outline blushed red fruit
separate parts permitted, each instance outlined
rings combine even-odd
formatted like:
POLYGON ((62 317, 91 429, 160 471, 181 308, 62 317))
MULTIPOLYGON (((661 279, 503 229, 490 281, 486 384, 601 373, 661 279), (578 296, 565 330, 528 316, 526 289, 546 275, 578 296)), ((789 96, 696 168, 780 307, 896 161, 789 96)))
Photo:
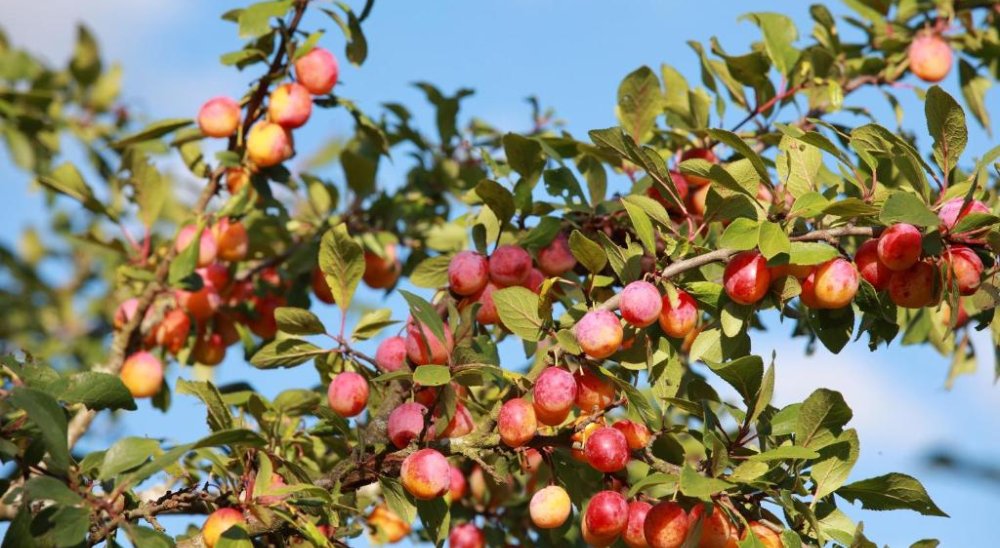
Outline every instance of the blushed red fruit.
POLYGON ((772 281, 789 276, 793 277, 800 281, 806 278, 813 270, 813 265, 783 264, 785 265, 777 265, 769 267, 771 277, 772 281))
POLYGON ((960 295, 967 296, 975 294, 980 285, 984 266, 980 258, 972 249, 962 246, 952 246, 947 249, 942 257, 948 268, 948 277, 946 283, 956 285, 960 295))
POLYGON ((783 548, 783 541, 778 533, 758 521, 750 521, 747 530, 743 535, 744 540, 748 535, 747 531, 751 530, 759 542, 765 548, 783 548))
POLYGON ((683 545, 688 533, 689 527, 688 515, 681 506, 674 502, 664 501, 653 506, 647 514, 644 526, 644 532, 645 538, 650 548, 678 548, 683 545))
POLYGON ((115 329, 120 329, 126 325, 135 315, 137 311, 139 302, 137 298, 133 297, 125 300, 120 303, 115 312, 113 319, 113 325, 115 329))
POLYGON ((595 359, 604 359, 615 353, 621 345, 624 334, 621 324, 618 318, 613 312, 602 309, 598 309, 587 312, 574 327, 574 332, 581 347, 586 355, 595 359))
POLYGON ((619 492, 605 490, 597 493, 590 499, 584 517, 588 531, 595 536, 603 538, 616 537, 624 531, 628 521, 628 505, 625 499, 619 492))
POLYGON ((603 409, 612 403, 615 397, 615 389, 613 384, 605 380, 584 366, 576 376, 577 388, 576 404, 582 413, 587 414, 603 409))
POLYGON ((216 97, 207 101, 201 106, 197 118, 197 122, 202 133, 209 137, 221 138, 228 137, 234 134, 239 126, 240 120, 240 107, 236 101, 228 97, 216 97))
POLYGON ((692 534, 696 531, 696 525, 699 519, 702 519, 698 546, 706 548, 726 548, 734 535, 734 527, 721 509, 716 506, 708 515, 704 505, 699 504, 693 508, 689 514, 689 527, 692 534))
POLYGON ((208 548, 213 548, 220 538, 226 531, 235 526, 242 526, 245 522, 242 512, 234 508, 222 508, 213 512, 206 520, 203 525, 201 534, 204 545, 208 548))
POLYGON ((456 403, 455 413, 446 426, 441 432, 440 436, 444 438, 458 438, 472 433, 475 428, 475 424, 472 416, 467 407, 460 403, 456 403))
POLYGON ((466 296, 472 295, 482 290, 489 280, 489 271, 487 259, 479 253, 472 251, 463 251, 452 257, 448 267, 448 277, 450 290, 457 295, 466 296))
POLYGON ((953 58, 952 50, 949 44, 939 35, 932 33, 922 33, 915 37, 908 50, 908 55, 910 70, 918 77, 926 82, 933 83, 939 82, 945 78, 951 69, 953 58))
POLYGON ((430 500, 444 495, 450 487, 450 465, 445 457, 434 449, 425 448, 412 453, 404 459, 400 469, 400 478, 405 489, 414 497, 421 500, 430 500))
POLYGON ((877 291, 881 291, 887 288, 892 275, 892 271, 882 264, 878 257, 878 239, 871 239, 864 242, 858 249, 854 256, 855 263, 862 277, 872 285, 877 291))
POLYGON ((328 401, 332 410, 344 418, 358 415, 365 409, 369 394, 369 387, 366 379, 360 374, 348 371, 340 373, 333 378, 328 389, 328 401))
POLYGON ((335 299, 322 271, 317 267, 313 269, 311 276, 311 285, 313 292, 319 300, 327 304, 335 304, 335 299))
POLYGON ((537 431, 537 421, 533 406, 523 398, 514 398, 504 403, 500 410, 497 422, 498 431, 502 441, 510 447, 519 447, 529 442, 535 435, 537 431))
POLYGON ((334 55, 329 51, 323 48, 315 47, 303 56, 296 60, 294 64, 296 81, 314 95, 324 95, 329 93, 337 83, 339 72, 339 65, 334 55))
POLYGON ((240 340, 240 336, 235 326, 236 320, 233 314, 227 313, 220 313, 215 316, 214 321, 214 331, 219 334, 223 342, 226 347, 230 346, 240 340))
POLYGON ((571 510, 571 501, 565 489, 556 485, 550 485, 534 493, 529 503, 529 514, 534 525, 540 529, 551 529, 561 527, 569 517, 571 510))
MULTIPOLYGON (((674 199, 668 193, 662 192, 656 185, 652 185, 646 191, 647 196, 656 200, 668 210, 676 212, 681 211, 680 204, 675 203, 674 199)), ((688 182, 681 173, 674 171, 669 171, 670 175, 675 188, 677 192, 677 196, 681 204, 685 204, 689 194, 688 182)))
POLYGON ((627 419, 623 419, 614 423, 612 427, 621 432, 625 437, 629 449, 634 451, 643 449, 649 444, 651 437, 651 433, 648 427, 644 424, 627 419))
POLYGON ((199 363, 203 365, 212 366, 217 365, 223 361, 226 353, 226 345, 220 333, 206 332, 197 337, 192 350, 192 357, 199 363))
POLYGON ((466 523, 453 528, 449 535, 449 544, 450 548, 484 548, 486 544, 485 534, 477 526, 471 523, 466 523))
POLYGON ((898 223, 885 230, 879 238, 877 250, 879 259, 885 267, 895 272, 908 269, 919 260, 922 250, 922 236, 920 232, 915 226, 905 223, 898 223))
POLYGON ((443 341, 439 339, 431 329, 411 319, 408 323, 406 330, 406 349, 408 358, 417 366, 431 364, 443 365, 447 363, 454 343, 450 327, 445 322, 443 332, 445 337, 443 341))
POLYGON ((693 298, 685 291, 678 289, 676 293, 676 306, 671 302, 669 294, 662 297, 661 302, 661 310, 658 321, 661 328, 667 336, 678 338, 683 338, 695 328, 698 318, 698 310, 697 305, 693 298))
POLYGON ((387 436, 396 447, 401 449, 407 446, 410 441, 419 437, 424 428, 426 414, 429 410, 421 403, 409 402, 397 406, 389 415, 386 428, 387 436))
POLYGON ((501 245, 494 250, 488 261, 490 277, 491 281, 499 287, 520 286, 525 282, 530 274, 532 263, 531 257, 525 249, 515 245, 501 245))
POLYGON ((305 124, 311 114, 312 108, 312 97, 308 90, 302 85, 295 83, 285 83, 275 88, 270 94, 268 108, 268 116, 270 121, 288 129, 295 129, 305 124))
POLYGON ((246 228, 240 221, 223 218, 212 227, 212 233, 215 239, 217 250, 217 257, 223 261, 232 262, 237 262, 243 260, 247 255, 249 243, 249 237, 246 228))
POLYGON ((277 332, 277 326, 275 316, 275 310, 286 303, 284 297, 272 295, 266 296, 259 296, 255 295, 250 297, 250 301, 252 305, 254 313, 253 317, 247 321, 247 325, 254 334, 265 340, 274 338, 277 332))
MULTIPOLYGON (((684 152, 681 157, 681 162, 693 159, 701 159, 713 164, 718 163, 718 159, 711 149, 701 148, 694 148, 684 152)), ((707 178, 691 174, 684 174, 684 176, 690 186, 695 187, 707 186, 711 181, 707 178)))
POLYGON ((400 276, 402 269, 402 264, 398 258, 398 248, 396 244, 390 243, 384 246, 382 256, 370 251, 364 253, 365 269, 363 280, 368 286, 374 289, 385 289, 394 285, 400 276))
MULTIPOLYGON (((958 314, 953 327, 957 329, 966 325, 969 319, 968 312, 964 309, 963 299, 960 298, 957 304, 958 314)), ((941 303, 942 309, 941 317, 944 325, 951 327, 952 313, 952 309, 949 303, 946 301, 941 303)))
POLYGON ((895 272, 892 277, 888 288, 890 299, 898 306, 906 308, 921 308, 933 304, 936 300, 939 293, 937 268, 927 262, 918 262, 909 269, 899 272, 895 272))
MULTIPOLYGON (((197 264, 200 268, 207 266, 215 261, 217 250, 216 241, 211 231, 207 228, 202 230, 199 242, 199 251, 197 264)), ((196 236, 199 228, 195 225, 187 225, 180 230, 175 241, 176 252, 180 253, 189 246, 196 236)))
POLYGON ((603 427, 607 424, 603 420, 587 423, 582 430, 575 431, 571 436, 571 456, 576 460, 584 463, 588 462, 585 451, 586 444, 588 437, 598 429, 603 427))
POLYGON ((214 315, 222 304, 222 299, 219 293, 221 287, 216 285, 220 277, 217 271, 212 273, 212 267, 196 270, 202 280, 202 287, 196 291, 175 290, 175 296, 178 304, 195 319, 201 322, 206 321, 214 315), (216 281, 211 280, 215 277, 216 281))
POLYGON ((546 278, 542 272, 536 268, 532 268, 523 286, 528 289, 537 294, 541 291, 541 287, 546 278))
POLYGON ((697 217, 704 217, 707 210, 706 201, 711 185, 705 185, 696 188, 689 196, 687 206, 689 213, 697 217))
POLYGON ((566 418, 574 405, 577 395, 577 384, 573 374, 566 370, 556 367, 548 367, 536 379, 533 390, 533 405, 538 422, 552 426, 560 425, 566 418))
POLYGON ((731 300, 739 304, 749 305, 760 301, 766 294, 771 281, 770 272, 767 267, 765 258, 758 251, 745 251, 732 256, 724 271, 723 281, 725 291, 731 300))
POLYGON ((173 309, 166 313, 162 321, 154 328, 156 344, 161 346, 171 353, 176 354, 183 348, 189 334, 191 326, 190 318, 183 310, 177 309, 173 309))
POLYGON ((164 375, 162 362, 152 354, 141 350, 131 355, 124 361, 120 373, 121 380, 134 398, 152 397, 158 393, 162 385, 164 375))
MULTIPOLYGON (((967 204, 965 204, 964 198, 954 198, 944 203, 938 212, 938 216, 941 221, 943 230, 950 233, 961 219, 972 213, 989 214, 990 210, 983 202, 976 200, 972 200, 967 204)), ((952 239, 959 242, 970 243, 983 243, 984 231, 979 230, 961 234, 951 234, 952 239)))
POLYGON ((374 531, 373 538, 377 541, 381 542, 394 543, 400 541, 409 534, 411 529, 410 525, 384 505, 379 505, 374 508, 372 512, 367 518, 367 523, 374 531))
POLYGON ((624 469, 630 457, 628 443, 624 434, 616 428, 602 427, 593 432, 586 440, 585 453, 588 463, 594 468, 602 472, 609 473, 624 469))
POLYGON ((660 316, 662 308, 662 302, 659 290, 651 283, 640 280, 627 284, 620 294, 620 311, 624 320, 635 327, 646 327, 655 323, 660 316))
POLYGON ((648 548, 649 544, 646 542, 644 528, 646 518, 653 505, 644 501, 636 500, 628 504, 628 520, 622 539, 629 548, 648 548))
POLYGON ((581 535, 583 540, 586 545, 595 548, 606 548, 614 544, 618 537, 617 535, 605 536, 599 536, 589 531, 586 519, 581 521, 581 535))
POLYGON ((860 283, 860 277, 853 263, 841 258, 835 258, 820 265, 803 281, 801 297, 804 304, 815 309, 838 309, 849 305, 856 294, 860 283))
POLYGON ((538 267, 542 272, 548 276, 560 276, 576 267, 577 259, 571 254, 567 236, 560 234, 554 238, 550 244, 539 251, 537 257, 538 267))
POLYGON ((277 165, 294 155, 294 146, 291 133, 285 128, 278 124, 262 120, 251 127, 246 140, 246 152, 248 159, 256 165, 265 168, 277 165))
POLYGON ((467 489, 467 483, 463 472, 456 466, 452 465, 450 469, 449 491, 450 499, 453 503, 459 500, 465 496, 467 489))
POLYGON ((500 320, 498 312, 493 299, 493 294, 497 288, 491 281, 479 292, 472 297, 472 301, 481 304, 476 313, 476 321, 483 325, 493 325, 499 323, 500 320))
POLYGON ((393 336, 383 340, 377 348, 375 355, 375 361, 380 370, 387 372, 397 371, 406 367, 406 343, 404 338, 399 336, 393 336))

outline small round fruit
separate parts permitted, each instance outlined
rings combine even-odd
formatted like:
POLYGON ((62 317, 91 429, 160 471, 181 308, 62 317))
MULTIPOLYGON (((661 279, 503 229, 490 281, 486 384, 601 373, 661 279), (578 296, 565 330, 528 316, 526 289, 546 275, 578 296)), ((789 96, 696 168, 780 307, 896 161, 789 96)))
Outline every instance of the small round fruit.
POLYGON ((410 441, 419 437, 424 428, 425 418, 428 411, 426 407, 419 403, 410 402, 399 405, 389 415, 386 428, 387 436, 396 447, 401 449, 407 446, 410 441))
POLYGON ((620 309, 623 320, 638 328, 646 327, 655 323, 661 314, 662 306, 662 298, 658 289, 651 283, 642 280, 633 282, 625 286, 620 295, 620 309))
POLYGON ((676 306, 671 302, 669 294, 662 297, 661 302, 661 312, 659 318, 659 325, 666 335, 676 338, 685 338, 696 326, 698 318, 698 309, 695 300, 685 291, 678 289, 676 293, 676 306))
POLYGON ((393 372, 405 368, 407 355, 406 348, 406 342, 404 338, 400 336, 393 336, 383 340, 377 348, 375 355, 375 361, 380 370, 384 372, 393 372))
POLYGON ((858 249, 854 256, 855 263, 862 277, 867 281, 878 291, 882 291, 887 288, 893 272, 888 268, 879 260, 877 251, 878 247, 878 239, 871 239, 864 242, 858 249))
POLYGON ((533 524, 540 529, 551 529, 560 527, 565 523, 571 513, 571 501, 565 489, 556 485, 550 485, 534 493, 529 504, 529 513, 533 524))
POLYGON ((339 72, 339 65, 334 55, 324 48, 314 47, 314 48, 294 62, 296 81, 314 95, 327 95, 337 83, 339 72))
POLYGON ((574 331, 577 339, 585 354, 589 357, 595 359, 604 359, 615 353, 621 345, 624 333, 619 319, 613 312, 602 309, 588 311, 575 326, 574 331))
POLYGON ((137 298, 133 297, 125 300, 120 303, 115 312, 113 319, 113 325, 115 329, 121 329, 134 317, 137 311, 139 302, 137 298))
POLYGON ((627 419, 623 419, 614 423, 612 427, 620 431, 625 437, 629 449, 633 451, 643 449, 648 446, 651 439, 651 433, 648 427, 644 424, 627 419))
POLYGON ((628 443, 624 434, 617 429, 609 427, 602 427, 593 432, 587 439, 585 446, 585 454, 588 462, 591 466, 599 471, 607 473, 616 472, 625 468, 630 456, 628 443))
POLYGON ((450 469, 449 496, 452 503, 456 502, 465 496, 467 489, 467 483, 464 475, 461 469, 453 465, 452 465, 450 469))
POLYGON ((624 497, 618 492, 606 490, 597 493, 591 498, 587 506, 584 517, 588 531, 592 534, 601 538, 616 537, 624 531, 628 521, 628 505, 624 497))
MULTIPOLYGON (((938 212, 938 216, 942 224, 942 229, 946 232, 950 233, 959 222, 961 220, 969 214, 986 214, 990 213, 990 208, 982 202, 977 200, 972 200, 966 205, 964 198, 954 198, 944 203, 938 212)), ((984 230, 978 230, 960 234, 951 234, 951 239, 959 242, 970 243, 984 243, 984 230)))
POLYGON ((583 414, 589 414, 605 408, 615 400, 615 389, 613 384, 607 381, 584 366, 576 376, 577 384, 577 391, 576 404, 583 414))
POLYGON ((486 544, 485 536, 482 530, 472 523, 466 523, 453 528, 449 535, 449 548, 484 548, 486 544))
POLYGON ((947 249, 942 257, 948 268, 947 284, 954 284, 960 295, 967 296, 975 294, 980 285, 984 266, 978 255, 970 248, 963 246, 952 246, 947 249))
POLYGON ((204 545, 208 548, 213 548, 226 531, 235 526, 243 526, 245 522, 242 512, 234 508, 220 508, 209 515, 203 525, 201 534, 204 545))
MULTIPOLYGON (((696 148, 685 151, 681 156, 681 162, 693 159, 701 159, 713 164, 718 163, 718 159, 711 149, 703 148, 696 148)), ((707 186, 711 181, 710 179, 692 174, 683 174, 690 187, 698 187, 707 186)))
POLYGON ((849 306, 857 292, 860 281, 860 277, 854 264, 842 258, 835 258, 820 265, 806 279, 802 285, 803 302, 812 308, 823 309, 837 309, 849 306))
POLYGON ((774 281, 789 276, 793 277, 800 281, 806 278, 813 270, 813 265, 782 264, 769 267, 771 279, 774 281))
POLYGON ((459 438, 474 432, 475 425, 472 416, 467 407, 460 403, 456 403, 455 413, 446 426, 440 433, 440 437, 445 438, 459 438))
POLYGON ((275 88, 270 95, 268 107, 268 116, 271 122, 275 123, 287 129, 295 129, 305 124, 311 114, 312 108, 312 98, 308 90, 302 85, 295 83, 285 83, 275 88))
POLYGON ((582 430, 575 431, 571 436, 571 456, 576 460, 587 464, 588 460, 585 451, 586 443, 589 436, 599 429, 606 425, 602 420, 586 424, 582 430))
POLYGON ((939 35, 929 32, 919 34, 912 42, 908 50, 908 57, 910 69, 916 76, 926 82, 933 83, 939 82, 945 78, 950 71, 953 60, 953 53, 949 44, 939 35))
MULTIPOLYGON (((680 206, 670 194, 662 192, 656 185, 651 185, 646 192, 647 196, 654 199, 666 208, 669 212, 681 212, 680 206)), ((670 175, 681 204, 684 204, 689 194, 689 189, 687 181, 681 173, 674 171, 669 171, 670 175)))
POLYGON ((688 212, 695 217, 704 217, 707 211, 707 200, 708 194, 712 186, 707 184, 696 188, 689 196, 687 206, 688 212))
POLYGON ((412 453, 403 460, 400 470, 400 477, 404 488, 414 497, 421 500, 430 500, 444 495, 450 488, 450 465, 445 457, 439 452, 433 449, 425 448, 412 453))
POLYGON ((542 286, 546 279, 545 275, 541 271, 536 268, 532 268, 527 279, 522 286, 537 294, 540 293, 542 286))
POLYGON ((363 280, 365 284, 374 289, 385 289, 394 285, 400 276, 402 269, 402 264, 398 258, 398 247, 391 243, 383 247, 384 256, 381 256, 373 252, 364 252, 365 269, 363 280))
POLYGON ((469 296, 479 292, 484 288, 489 280, 489 269, 487 259, 479 253, 472 251, 463 251, 453 256, 449 264, 448 277, 450 290, 457 295, 464 296, 469 296))
POLYGON ((644 501, 636 500, 628 504, 628 520, 622 539, 629 548, 648 548, 649 544, 646 542, 644 528, 646 518, 653 505, 644 501))
POLYGON ((537 257, 538 267, 545 275, 555 277, 560 276, 575 268, 577 261, 570 251, 568 239, 565 235, 560 234, 547 246, 543 248, 539 251, 537 257))
POLYGON ((890 299, 898 306, 906 308, 921 308, 933 304, 937 299, 939 292, 937 269, 931 264, 927 262, 919 262, 910 268, 904 271, 894 273, 888 287, 890 299))
POLYGON ((203 365, 210 366, 217 365, 223 361, 226 353, 226 345, 221 334, 211 332, 207 332, 198 336, 192 350, 192 357, 199 363, 203 365))
POLYGON ((240 106, 236 101, 228 97, 215 97, 205 102, 200 109, 197 118, 197 122, 202 133, 208 137, 221 138, 228 137, 234 134, 239 127, 240 119, 240 106))
POLYGON ((519 286, 524 284, 530 274, 532 267, 531 257, 525 249, 515 245, 501 245, 494 250, 488 261, 490 280, 499 287, 519 286))
POLYGON ((548 367, 536 379, 533 390, 533 406, 538 421, 545 425, 556 426, 562 423, 566 418, 574 405, 577 395, 577 384, 573 374, 566 370, 556 367, 548 367))
POLYGON ((720 507, 714 507, 710 514, 706 514, 705 505, 699 504, 693 508, 689 514, 689 524, 693 531, 698 520, 702 519, 698 546, 703 546, 707 548, 726 548, 734 534, 734 527, 720 507))
MULTIPOLYGON (((783 542, 780 536, 777 532, 757 521, 750 521, 747 530, 752 532, 757 539, 758 543, 765 548, 783 548, 783 542)), ((745 530, 742 538, 746 538, 749 534, 745 530)))
POLYGON ((328 389, 328 401, 331 409, 339 415, 346 418, 358 415, 365 409, 369 395, 369 387, 365 378, 360 374, 348 371, 340 373, 333 378, 328 389))
POLYGON ((374 508, 372 512, 367 518, 367 523, 374 531, 372 538, 378 542, 397 543, 409 534, 411 529, 410 525, 393 512, 386 505, 379 505, 374 508))
POLYGON ((319 300, 327 304, 334 304, 335 300, 330 287, 325 278, 325 276, 321 270, 317 267, 312 270, 310 283, 313 292, 319 300))
POLYGON ((212 227, 212 233, 215 239, 217 250, 217 257, 223 261, 234 262, 242 261, 247 255, 249 243, 249 237, 246 228, 240 221, 223 218, 212 227))
POLYGON ((152 354, 144 351, 140 351, 131 355, 124 361, 120 373, 121 380, 134 398, 152 397, 160 391, 163 381, 164 374, 162 362, 152 354))
POLYGON ((471 301, 480 305, 476 313, 476 321, 482 325, 494 325, 500 322, 499 314, 493 299, 493 294, 498 288, 490 281, 476 294, 472 296, 471 301))
MULTIPOLYGON (((215 262, 217 251, 216 239, 208 228, 202 230, 199 242, 198 259, 196 264, 200 267, 205 267, 215 262)), ((178 253, 182 252, 191 244, 198 232, 198 227, 192 224, 186 226, 179 231, 175 241, 175 248, 178 253)))
POLYGON ((266 121, 260 121, 253 126, 247 134, 246 151, 248 159, 256 165, 264 168, 277 165, 291 157, 294 153, 294 147, 291 133, 285 128, 278 124, 266 121))
POLYGON ((509 447, 519 447, 531 441, 537 432, 537 421, 533 406, 523 398, 514 398, 504 403, 500 410, 497 422, 498 431, 502 441, 509 447))
POLYGON ((877 250, 879 259, 885 267, 895 272, 905 270, 912 266, 919 260, 922 250, 922 236, 920 232, 915 226, 905 223, 898 223, 885 230, 879 238, 877 250))
POLYGON ((411 319, 407 324, 405 344, 408 358, 417 366, 431 364, 443 365, 447 363, 454 343, 451 331, 447 323, 443 324, 444 341, 440 340, 431 329, 411 319))
POLYGON ((676 503, 665 501, 653 506, 648 512, 644 525, 645 538, 650 548, 678 548, 683 545, 688 533, 689 525, 688 516, 682 507, 676 503))
POLYGON ((187 340, 191 327, 191 321, 188 315, 182 310, 178 308, 168 311, 163 319, 154 329, 156 343, 164 348, 169 352, 176 355, 184 346, 187 340))
POLYGON ((759 302, 766 294, 771 281, 770 274, 763 256, 758 251, 745 251, 734 255, 725 268, 723 279, 725 291, 731 300, 739 304, 748 305, 759 302))

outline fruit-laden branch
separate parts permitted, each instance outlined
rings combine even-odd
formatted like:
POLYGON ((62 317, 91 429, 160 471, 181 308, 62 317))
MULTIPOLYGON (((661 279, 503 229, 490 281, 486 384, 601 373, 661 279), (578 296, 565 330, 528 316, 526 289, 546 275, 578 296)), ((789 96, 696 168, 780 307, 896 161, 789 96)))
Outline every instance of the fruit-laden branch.
MULTIPOLYGON (((660 274, 660 278, 669 279, 688 271, 696 269, 714 262, 723 262, 739 252, 738 250, 720 249, 675 262, 665 267, 660 274)), ((870 227, 865 227, 843 226, 845 227, 818 230, 791 237, 791 241, 803 242, 810 241, 828 241, 843 237, 858 236, 866 236, 871 237, 875 232, 876 228, 870 227)), ((619 306, 621 292, 601 303, 598 308, 606 310, 615 310, 619 306)))

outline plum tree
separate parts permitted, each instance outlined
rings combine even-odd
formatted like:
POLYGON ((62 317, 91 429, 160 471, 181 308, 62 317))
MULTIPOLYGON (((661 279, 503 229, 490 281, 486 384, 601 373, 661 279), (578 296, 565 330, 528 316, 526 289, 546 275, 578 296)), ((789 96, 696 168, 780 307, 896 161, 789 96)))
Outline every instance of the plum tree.
POLYGON ((8 316, 0 324, 1 516, 9 544, 32 538, 47 546, 352 545, 366 533, 376 542, 418 541, 436 545, 750 546, 876 545, 839 507, 944 514, 916 478, 895 472, 861 479, 854 468, 864 434, 842 394, 818 387, 801 402, 774 399, 778 366, 761 354, 758 334, 764 328, 837 354, 853 340, 879 350, 899 340, 953 357, 946 385, 975 368, 974 329, 1000 346, 995 320, 1000 223, 997 173, 967 125, 989 126, 988 89, 1000 62, 999 13, 990 2, 849 2, 834 10, 812 5, 809 36, 781 13, 752 13, 744 18, 762 32, 753 45, 694 44, 697 75, 668 66, 635 68, 619 84, 612 127, 574 132, 534 99, 528 130, 501 129, 467 111, 469 90, 416 85, 430 107, 371 100, 358 73, 369 56, 384 56, 369 33, 374 1, 320 3, 292 0, 235 6, 222 17, 245 42, 221 58, 246 81, 183 118, 154 119, 113 64, 103 61, 95 36, 82 28, 69 64, 60 67, 0 39, 0 127, 6 154, 47 212, 18 238, 0 241, 0 299, 8 316), (148 417, 199 401, 206 419, 179 425, 183 440, 148 417), (884 96, 906 116, 896 129, 881 126, 882 107, 866 104, 865 93, 884 96), (190 528, 156 519, 166 513, 193 516, 190 528), (119 416, 127 421, 128 436, 106 425, 119 416))

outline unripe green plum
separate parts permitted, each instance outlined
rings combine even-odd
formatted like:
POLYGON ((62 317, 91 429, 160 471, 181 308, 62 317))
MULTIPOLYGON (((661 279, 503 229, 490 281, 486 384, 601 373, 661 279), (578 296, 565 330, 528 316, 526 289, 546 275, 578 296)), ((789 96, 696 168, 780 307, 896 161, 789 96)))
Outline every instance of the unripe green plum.
POLYGON ((585 445, 585 453, 588 463, 597 470, 606 473, 616 472, 625 468, 628 462, 630 455, 628 443, 623 433, 617 429, 609 427, 602 427, 593 432, 587 439, 585 445))
POLYGON ((757 251, 745 251, 732 256, 724 271, 723 282, 725 291, 731 300, 739 304, 748 305, 756 303, 763 299, 767 292, 771 281, 770 274, 763 256, 757 251))
POLYGON ((502 441, 509 447, 520 447, 533 439, 537 431, 537 421, 533 406, 523 398, 514 398, 505 402, 500 410, 497 422, 498 431, 502 441))
POLYGON ((587 312, 574 327, 574 332, 581 347, 587 356, 594 359, 604 359, 615 353, 621 345, 624 334, 621 324, 618 318, 612 311, 600 309, 587 312))
POLYGON ((386 429, 388 439, 399 449, 406 447, 410 441, 419 437, 424 428, 425 420, 428 409, 420 403, 408 402, 397 406, 389 415, 386 429))
POLYGON ((565 489, 556 485, 550 485, 534 493, 529 504, 529 513, 533 524, 540 529, 551 529, 560 527, 565 523, 569 516, 572 508, 571 501, 565 489))
POLYGON ((365 378, 357 373, 348 371, 337 374, 331 382, 328 389, 328 402, 332 410, 341 416, 347 418, 360 414, 366 407, 369 394, 369 387, 365 378))
POLYGON ((661 328, 667 336, 678 338, 684 338, 695 328, 698 318, 698 310, 697 305, 693 298, 685 291, 678 289, 676 293, 676 305, 671 302, 669 294, 662 297, 661 302, 661 311, 658 321, 661 328))
POLYGON ((538 421, 545 425, 556 426, 562 423, 566 418, 574 405, 577 395, 577 384, 573 374, 564 369, 556 367, 548 367, 536 379, 533 390, 533 406, 538 421))
POLYGON ((472 251, 463 251, 453 256, 449 264, 448 271, 449 288, 454 294, 462 296, 469 296, 480 292, 486 285, 489 280, 489 269, 487 259, 479 253, 472 251))
POLYGON ((305 124, 311 114, 312 108, 312 98, 308 90, 302 85, 295 83, 285 83, 275 88, 270 94, 268 108, 268 116, 271 122, 275 123, 287 129, 295 129, 305 124))
POLYGON ((524 284, 530 274, 532 267, 531 257, 521 246, 511 245, 501 245, 494 250, 488 261, 490 277, 491 281, 499 287, 519 286, 524 284))
POLYGON ((234 508, 220 508, 209 515, 202 527, 201 537, 204 544, 207 548, 213 548, 226 531, 235 526, 245 526, 245 520, 242 512, 234 508))
POLYGON ((872 285, 877 291, 881 291, 887 288, 893 272, 883 264, 878 257, 878 239, 871 239, 866 241, 860 246, 855 254, 854 261, 862 277, 872 285))
POLYGON ((623 320, 636 327, 642 328, 654 324, 660 316, 662 308, 662 298, 658 289, 651 283, 641 280, 630 283, 624 287, 620 295, 620 302, 619 307, 623 320))
POLYGON ((406 350, 406 343, 404 338, 399 336, 393 336, 385 339, 378 345, 375 355, 375 361, 380 370, 384 372, 393 372, 407 367, 406 360, 407 355, 406 350))
POLYGON ((443 365, 447 363, 452 350, 454 343, 450 328, 446 322, 444 326, 444 341, 440 340, 431 329, 410 318, 406 330, 406 349, 408 358, 417 366, 431 364, 443 365))
POLYGON ((922 236, 920 232, 915 226, 905 223, 897 223, 885 230, 878 239, 878 258, 885 267, 895 272, 908 269, 918 261, 922 252, 922 236))
POLYGON ((319 47, 315 47, 294 62, 296 81, 314 95, 325 95, 331 92, 337 82, 339 74, 339 66, 335 56, 328 50, 319 47))
POLYGON ((966 296, 973 295, 979 288, 984 268, 982 261, 972 249, 964 246, 952 246, 947 249, 942 257, 948 268, 949 277, 947 283, 956 285, 960 295, 966 296))
POLYGON ((561 276, 575 267, 577 262, 576 258, 571 253, 567 237, 564 234, 560 234, 547 246, 541 249, 538 253, 537 258, 538 267, 545 275, 554 277, 561 276))
POLYGON ((674 502, 664 501, 653 506, 647 514, 644 526, 644 533, 646 541, 651 548, 680 548, 684 543, 688 533, 689 527, 688 515, 681 506, 674 502))
POLYGON ((584 518, 588 532, 599 538, 615 538, 624 531, 628 521, 628 505, 624 497, 618 492, 606 490, 597 493, 589 500, 585 513, 584 518))
POLYGON ((120 371, 120 379, 134 398, 143 398, 155 396, 160 390, 163 382, 164 372, 162 362, 150 352, 140 351, 129 356, 124 362, 120 371))
POLYGON ((453 528, 449 535, 449 548, 483 548, 487 545, 484 533, 475 525, 471 523, 466 523, 453 528))
POLYGON ((938 298, 939 293, 938 272, 935 266, 927 262, 919 262, 907 270, 893 273, 888 289, 890 298, 897 306, 907 308, 921 308, 933 304, 938 298))
POLYGON ((291 133, 285 128, 278 124, 262 120, 251 127, 246 140, 246 151, 248 159, 254 164, 264 168, 274 166, 290 158, 294 153, 294 146, 291 133))
POLYGON ((197 118, 198 125, 202 133, 208 137, 221 138, 228 137, 234 134, 240 125, 240 106, 236 101, 228 97, 215 97, 205 102, 200 109, 197 118))
POLYGON ((626 545, 630 548, 648 548, 649 545, 645 538, 644 526, 646 518, 653 505, 644 501, 635 500, 628 504, 628 519, 626 527, 622 537, 626 545))
POLYGON ((445 457, 439 452, 433 449, 425 448, 408 455, 404 460, 400 469, 400 476, 403 486, 411 495, 420 500, 430 500, 444 495, 450 488, 450 465, 445 457))
POLYGON ((953 58, 952 48, 940 35, 928 32, 919 34, 912 42, 908 50, 908 57, 910 69, 916 76, 926 82, 933 83, 939 82, 945 78, 951 69, 953 58))

